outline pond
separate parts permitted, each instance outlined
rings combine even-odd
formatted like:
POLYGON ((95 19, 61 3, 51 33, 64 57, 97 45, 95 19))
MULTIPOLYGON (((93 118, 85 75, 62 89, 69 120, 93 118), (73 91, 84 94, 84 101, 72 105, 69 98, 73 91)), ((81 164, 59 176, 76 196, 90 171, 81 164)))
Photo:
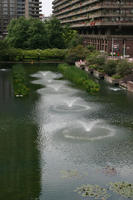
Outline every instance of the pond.
MULTIPOLYGON (((34 90, 32 95, 22 98, 15 98, 13 94, 13 89, 11 73, 11 68, 6 68, 0 69, 0 183, 1 187, 0 192, 0 199, 17 200, 76 200, 93 199, 95 198, 83 197, 73 190, 85 184, 95 184, 101 187, 108 188, 109 183, 123 181, 133 183, 133 94, 117 87, 113 87, 100 81, 101 91, 96 95, 91 95, 73 86, 69 81, 62 79, 62 75, 57 70, 57 66, 52 64, 32 65, 24 65, 24 67, 34 90)), ((110 196, 109 200, 119 200, 130 199, 121 196, 112 191, 108 191, 110 196)), ((97 199, 106 199, 103 197, 97 199)))

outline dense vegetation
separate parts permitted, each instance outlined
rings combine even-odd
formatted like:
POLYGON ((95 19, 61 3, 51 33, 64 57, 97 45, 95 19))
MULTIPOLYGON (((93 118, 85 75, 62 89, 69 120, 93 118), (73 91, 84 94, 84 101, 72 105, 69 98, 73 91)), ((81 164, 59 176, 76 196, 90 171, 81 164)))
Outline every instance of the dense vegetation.
POLYGON ((109 60, 106 54, 105 53, 101 53, 97 51, 95 51, 91 53, 86 57, 87 63, 89 67, 90 68, 94 69, 100 72, 105 73, 108 75, 113 77, 114 78, 119 78, 119 79, 124 77, 125 76, 130 74, 131 73, 132 73, 133 68, 133 64, 124 59, 125 60, 109 60))
POLYGON ((127 75, 131 73, 133 68, 132 64, 125 60, 108 60, 108 55, 105 53, 101 53, 95 50, 95 48, 91 46, 86 47, 82 46, 82 39, 77 32, 71 29, 67 26, 63 27, 60 23, 59 20, 54 17, 44 22, 43 22, 38 19, 28 18, 30 19, 25 19, 23 16, 18 19, 13 19, 10 23, 8 27, 8 34, 4 41, 0 41, 0 61, 31 61, 38 60, 36 61, 43 60, 64 60, 69 64, 74 65, 76 61, 82 60, 86 60, 88 65, 90 69, 94 69, 98 71, 106 74, 115 78, 122 78, 127 75))
POLYGON ((20 65, 14 65, 12 69, 13 79, 14 93, 16 97, 22 97, 26 95, 28 95, 30 90, 29 91, 28 85, 27 76, 24 69, 22 65, 18 64, 20 65))
POLYGON ((66 50, 60 49, 47 49, 41 50, 37 49, 35 50, 26 50, 10 48, 11 49, 6 49, 0 50, 0 61, 27 61, 32 60, 30 61, 38 60, 36 61, 43 60, 64 60, 66 52, 66 50))
POLYGON ((99 89, 99 84, 96 83, 92 80, 88 79, 88 75, 83 71, 79 69, 74 66, 71 66, 67 64, 60 64, 58 68, 60 72, 64 75, 65 78, 71 81, 78 86, 83 88, 87 91, 91 93, 93 93, 98 92, 100 88, 99 89))
POLYGON ((62 49, 66 48, 71 45, 72 41, 77 41, 79 37, 76 31, 70 29, 68 26, 62 27, 59 20, 58 20, 54 17, 44 22, 43 22, 38 19, 31 18, 27 19, 23 18, 25 17, 21 17, 17 19, 13 19, 10 23, 8 27, 8 34, 6 38, 6 40, 10 47, 16 48, 27 49, 40 49, 57 48, 62 49))
POLYGON ((68 64, 75 64, 76 61, 81 60, 85 60, 87 55, 89 54, 89 50, 88 49, 81 45, 76 45, 78 46, 75 46, 71 48, 70 47, 66 53, 65 59, 68 64))

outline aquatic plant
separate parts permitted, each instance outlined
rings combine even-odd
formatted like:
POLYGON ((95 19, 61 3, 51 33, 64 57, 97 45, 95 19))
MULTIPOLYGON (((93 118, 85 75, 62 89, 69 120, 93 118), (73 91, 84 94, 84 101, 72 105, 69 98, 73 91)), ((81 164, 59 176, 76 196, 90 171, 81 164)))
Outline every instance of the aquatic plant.
POLYGON ((12 69, 13 79, 14 93, 16 97, 22 97, 29 94, 29 90, 27 80, 26 74, 23 67, 21 67, 23 66, 19 64, 19 65, 12 66, 14 67, 12 69))
POLYGON ((108 185, 110 185, 110 188, 109 189, 126 198, 133 198, 133 184, 126 182, 116 182, 112 183, 112 182, 108 185))
POLYGON ((71 66, 67 64, 60 64, 58 67, 59 71, 63 74, 65 78, 71 81, 80 87, 81 87, 87 91, 91 93, 93 93, 98 92, 100 88, 99 84, 92 80, 88 78, 88 76, 86 72, 82 70, 75 67, 76 66, 71 66))
POLYGON ((96 185, 86 184, 88 185, 83 185, 79 187, 75 188, 77 189, 73 191, 76 192, 82 196, 83 197, 88 197, 94 200, 98 199, 105 200, 106 200, 110 197, 109 194, 108 194, 106 189, 99 186, 100 185, 96 185))

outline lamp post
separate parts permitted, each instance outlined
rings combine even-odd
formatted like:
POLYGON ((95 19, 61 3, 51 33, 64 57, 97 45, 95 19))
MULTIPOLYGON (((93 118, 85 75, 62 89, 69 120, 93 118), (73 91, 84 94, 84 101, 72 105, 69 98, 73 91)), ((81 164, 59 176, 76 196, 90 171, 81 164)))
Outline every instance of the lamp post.
POLYGON ((112 59, 114 56, 114 38, 112 38, 112 59))

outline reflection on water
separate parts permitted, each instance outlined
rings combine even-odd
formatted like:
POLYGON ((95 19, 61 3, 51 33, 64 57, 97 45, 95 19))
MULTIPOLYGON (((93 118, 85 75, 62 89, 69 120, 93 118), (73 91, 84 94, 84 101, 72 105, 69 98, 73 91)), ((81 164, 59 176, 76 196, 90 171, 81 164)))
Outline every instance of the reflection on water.
MULTIPOLYGON (((30 96, 23 99, 8 98, 8 102, 0 103, 0 180, 1 188, 0 199, 17 200, 78 200, 82 199, 74 190, 83 184, 97 184, 102 187, 107 185, 110 181, 124 181, 133 182, 133 106, 132 95, 128 94, 124 91, 118 88, 113 88, 107 85, 101 84, 101 91, 98 95, 92 96, 83 91, 75 88, 67 81, 60 79, 62 75, 56 72, 55 66, 30 66, 26 69, 29 74, 33 88, 37 88, 37 84, 43 86, 30 96)), ((109 200, 113 200, 124 199, 112 192, 109 200)), ((2 74, 1 79, 8 82, 10 80, 2 74)), ((0 90, 2 94, 3 86, 0 90)))
POLYGON ((40 168, 39 153, 37 147, 37 135, 38 129, 36 124, 34 120, 34 104, 33 100, 29 98, 24 100, 12 98, 13 93, 12 92, 11 79, 10 75, 10 71, 0 71, 0 199, 2 200, 6 199, 11 200, 37 200, 39 197, 41 188, 40 187, 40 168))
MULTIPOLYGON (((38 79, 32 83, 37 84, 41 84, 46 87, 38 91, 40 98, 36 106, 38 119, 37 119, 40 125, 39 139, 40 143, 42 177, 41 181, 42 191, 40 199, 57 200, 79 199, 79 196, 72 192, 76 187, 83 184, 98 184, 102 186, 106 185, 111 181, 117 181, 124 180, 132 182, 133 178, 133 173, 131 173, 133 164, 133 137, 132 133, 133 131, 131 122, 133 114, 132 103, 128 104, 128 98, 125 92, 117 88, 118 93, 114 96, 115 88, 109 90, 108 86, 102 89, 100 94, 96 96, 90 96, 83 92, 70 87, 67 81, 59 80, 55 80, 58 74, 48 71, 44 73, 40 71, 38 79), (78 178, 80 176, 68 176, 70 180, 64 180, 60 175, 62 171, 71 172, 75 171, 83 175, 78 178), (123 108, 122 97, 125 104, 123 108), (127 166, 127 172, 123 171, 127 166), (108 165, 108 168, 105 174, 105 170, 108 165), (113 170, 118 173, 112 173, 113 170), (126 126, 127 121, 129 128, 126 126)), ((112 194, 109 200, 118 200, 119 196, 112 194)), ((32 76, 37 77, 37 73, 32 76)))
POLYGON ((9 70, 5 69, 0 69, 0 101, 4 102, 13 97, 13 90, 10 78, 9 77, 9 72, 10 74, 9 70))

